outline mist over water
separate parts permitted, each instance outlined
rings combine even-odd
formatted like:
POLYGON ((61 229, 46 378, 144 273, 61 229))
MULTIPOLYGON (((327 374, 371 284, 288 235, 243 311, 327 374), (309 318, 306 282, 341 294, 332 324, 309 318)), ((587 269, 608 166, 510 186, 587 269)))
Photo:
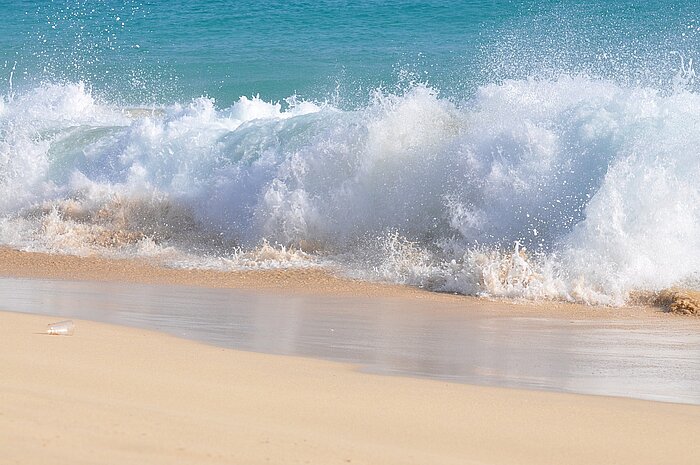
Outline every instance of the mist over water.
POLYGON ((183 15, 161 12, 159 3, 96 3, 16 8, 15 36, 0 41, 5 57, 6 91, 0 103, 0 242, 18 248, 65 253, 152 258, 171 266, 229 269, 244 267, 331 266, 352 276, 418 285, 438 291, 534 299, 558 299, 622 305, 632 291, 657 290, 674 285, 700 288, 700 102, 693 62, 700 28, 692 2, 667 9, 662 5, 537 3, 465 2, 454 16, 443 2, 403 6, 361 2, 347 11, 293 4, 278 12, 286 41, 252 29, 265 7, 247 11, 224 1, 219 18, 210 10, 175 4, 183 15), (353 32, 327 40, 314 35, 319 30, 353 32), (278 46, 263 53, 249 38, 278 46), (413 35, 407 24, 425 27, 413 35), (305 40, 294 47, 295 32, 305 40))

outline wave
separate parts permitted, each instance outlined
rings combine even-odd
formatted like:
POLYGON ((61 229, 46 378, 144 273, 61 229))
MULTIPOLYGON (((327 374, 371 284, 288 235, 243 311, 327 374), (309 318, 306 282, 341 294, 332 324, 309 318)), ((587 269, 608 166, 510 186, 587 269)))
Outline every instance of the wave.
POLYGON ((199 98, 185 104, 148 108, 120 107, 99 102, 83 84, 46 84, 0 101, 0 241, 12 247, 66 253, 151 257, 173 266, 229 268, 255 266, 336 266, 353 276, 412 284, 439 291, 496 296, 622 304, 634 290, 658 290, 678 283, 697 288, 700 281, 700 159, 695 152, 700 145, 700 95, 680 86, 672 93, 573 74, 544 79, 507 80, 482 86, 466 101, 443 98, 427 85, 415 85, 401 94, 376 91, 367 104, 351 110, 292 97, 277 104, 243 96, 230 107, 218 108, 211 99, 199 98))

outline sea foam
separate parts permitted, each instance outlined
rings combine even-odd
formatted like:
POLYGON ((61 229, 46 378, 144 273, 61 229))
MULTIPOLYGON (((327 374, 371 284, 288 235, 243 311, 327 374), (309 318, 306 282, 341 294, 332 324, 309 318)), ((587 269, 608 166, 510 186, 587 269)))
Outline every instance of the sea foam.
POLYGON ((354 276, 400 282, 440 291, 534 299, 556 299, 621 305, 633 290, 657 290, 676 284, 698 287, 700 272, 700 159, 695 152, 700 145, 700 95, 679 86, 672 93, 569 74, 554 78, 511 80, 485 85, 464 101, 443 98, 428 86, 416 85, 399 94, 376 91, 366 104, 349 110, 293 98, 274 103, 243 97, 226 107, 206 98, 158 108, 129 108, 99 103, 82 84, 46 84, 3 100, 0 109, 0 240, 8 245, 32 250, 152 257, 174 266, 230 268, 256 266, 309 266, 331 264, 354 276))

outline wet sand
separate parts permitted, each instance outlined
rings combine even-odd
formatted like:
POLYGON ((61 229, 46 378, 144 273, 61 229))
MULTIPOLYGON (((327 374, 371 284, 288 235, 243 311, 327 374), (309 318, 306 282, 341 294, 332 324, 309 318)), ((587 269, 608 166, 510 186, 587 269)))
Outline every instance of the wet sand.
MULTIPOLYGON (((552 301, 534 304, 527 302, 511 303, 502 300, 494 301, 465 296, 431 292, 413 287, 354 280, 338 276, 331 270, 320 268, 276 269, 233 271, 226 272, 207 270, 166 268, 145 260, 121 259, 110 259, 97 256, 82 257, 20 251, 0 246, 0 276, 108 282, 157 284, 181 286, 194 286, 208 288, 241 289, 281 293, 366 297, 396 297, 431 302, 474 303, 472 311, 506 311, 512 315, 528 315, 591 318, 667 318, 671 315, 663 314, 667 308, 644 305, 617 308, 597 307, 552 301)), ((645 302, 658 302, 663 305, 670 305, 673 294, 667 294, 667 300, 660 300, 651 295, 639 299, 645 302)))
MULTIPOLYGON (((700 434, 700 406, 552 392, 533 391, 373 374, 358 370, 359 366, 313 359, 239 351, 202 344, 150 331, 78 320, 76 334, 69 337, 44 335, 45 325, 64 316, 52 313, 62 298, 66 307, 77 304, 75 295, 61 291, 42 298, 44 316, 0 312, 0 455, 6 463, 141 463, 255 463, 478 464, 695 464, 700 456, 700 445, 692 439, 700 434)), ((496 324, 505 316, 546 328, 533 339, 560 331, 568 341, 575 333, 552 327, 553 318, 604 328, 614 319, 619 336, 640 325, 685 325, 695 319, 665 314, 646 306, 615 309, 558 304, 514 305, 337 278, 321 270, 226 273, 165 269, 143 262, 30 254, 0 249, 0 275, 6 276, 19 302, 30 301, 38 285, 60 278, 58 290, 76 284, 94 287, 96 295, 120 283, 152 283, 174 294, 188 289, 224 288, 289 302, 298 297, 304 306, 318 298, 339 299, 357 308, 355 299, 393 299, 398 308, 409 309, 411 302, 443 314, 445 327, 455 326, 453 316, 467 311, 476 320, 488 322, 496 339, 503 329, 496 324), (24 295, 16 277, 35 277, 33 292, 24 295)), ((661 357, 659 368, 683 365, 677 356, 661 357)), ((339 331, 355 331, 357 320, 346 318, 339 331)), ((525 351, 520 359, 507 359, 511 369, 532 358, 525 351)), ((1 311, 24 311, 6 298, 1 311)), ((668 341, 681 354, 685 343, 672 336, 668 341)), ((397 333, 394 338, 405 346, 417 343, 397 333)), ((150 314, 151 323, 162 326, 165 316, 150 314)), ((538 344, 526 338, 520 349, 511 345, 513 352, 538 344)), ((396 323, 382 312, 376 317, 389 319, 381 333, 396 323)), ((133 298, 133 308, 146 308, 144 302, 133 298)), ((483 351, 497 360, 503 353, 483 351)), ((182 320, 192 328, 202 321, 182 320)), ((515 377, 526 378, 516 368, 515 377)), ((348 350, 350 343, 335 346, 348 350)))
POLYGON ((204 287, 60 280, 0 278, 0 301, 4 307, 23 312, 84 319, 154 330, 232 349, 316 358, 353 363, 366 372, 436 379, 453 382, 615 396, 700 404, 700 321, 694 318, 641 317, 599 318, 520 315, 491 301, 484 305, 477 299, 451 299, 447 301, 430 301, 394 296, 359 296, 234 289, 213 289, 204 287))
POLYGON ((18 251, 0 246, 0 276, 117 282, 197 286, 209 288, 226 288, 292 292, 310 292, 323 294, 376 296, 403 295, 415 298, 446 300, 454 297, 446 294, 438 294, 402 286, 371 283, 337 277, 322 268, 307 268, 280 270, 271 269, 221 272, 222 271, 165 268, 144 260, 122 259, 110 259, 97 256, 82 257, 18 251))
POLYGON ((700 456, 700 445, 693 439, 700 434, 700 407, 614 398, 503 389, 359 373, 350 366, 323 361, 240 352, 208 346, 146 331, 79 321, 74 337, 42 335, 48 317, 0 312, 0 388, 3 401, 0 407, 0 453, 4 463, 101 464, 221 463, 400 464, 636 464, 695 464, 700 456))

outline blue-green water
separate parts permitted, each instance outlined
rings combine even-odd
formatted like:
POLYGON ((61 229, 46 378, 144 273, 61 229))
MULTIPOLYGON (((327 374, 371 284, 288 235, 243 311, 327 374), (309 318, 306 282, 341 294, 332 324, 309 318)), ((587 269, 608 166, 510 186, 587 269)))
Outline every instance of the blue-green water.
POLYGON ((700 9, 695 2, 575 1, 253 1, 0 1, 0 243, 33 250, 147 257, 172 265, 221 268, 330 265, 355 276, 413 284, 441 291, 621 304, 635 290, 655 290, 672 285, 700 287, 700 95, 693 65, 700 50, 700 9))
POLYGON ((0 53, 7 87, 10 70, 15 67, 13 83, 17 90, 46 81, 84 81, 106 98, 113 97, 141 104, 151 101, 165 103, 207 95, 228 106, 240 96, 260 95, 267 100, 279 100, 294 94, 314 100, 339 99, 345 104, 365 99, 370 91, 379 87, 390 89, 421 81, 454 98, 465 98, 479 86, 495 80, 552 72, 571 71, 599 74, 625 79, 668 80, 679 62, 669 54, 674 51, 690 57, 699 45, 695 2, 515 1, 498 0, 426 1, 216 1, 1 1, 3 18, 0 53))
POLYGON ((110 1, 96 2, 3 2, 5 30, 0 43, 4 61, 9 67, 17 63, 15 85, 53 79, 84 80, 96 89, 128 98, 148 98, 163 101, 207 95, 229 104, 240 96, 259 94, 267 99, 280 99, 293 94, 318 99, 335 95, 338 87, 362 94, 378 86, 392 86, 402 79, 433 80, 445 86, 461 85, 471 72, 468 65, 478 51, 484 34, 523 10, 507 2, 477 1, 456 2, 438 1, 427 2, 359 1, 280 2, 226 1, 194 2, 176 0, 147 2, 110 1))

